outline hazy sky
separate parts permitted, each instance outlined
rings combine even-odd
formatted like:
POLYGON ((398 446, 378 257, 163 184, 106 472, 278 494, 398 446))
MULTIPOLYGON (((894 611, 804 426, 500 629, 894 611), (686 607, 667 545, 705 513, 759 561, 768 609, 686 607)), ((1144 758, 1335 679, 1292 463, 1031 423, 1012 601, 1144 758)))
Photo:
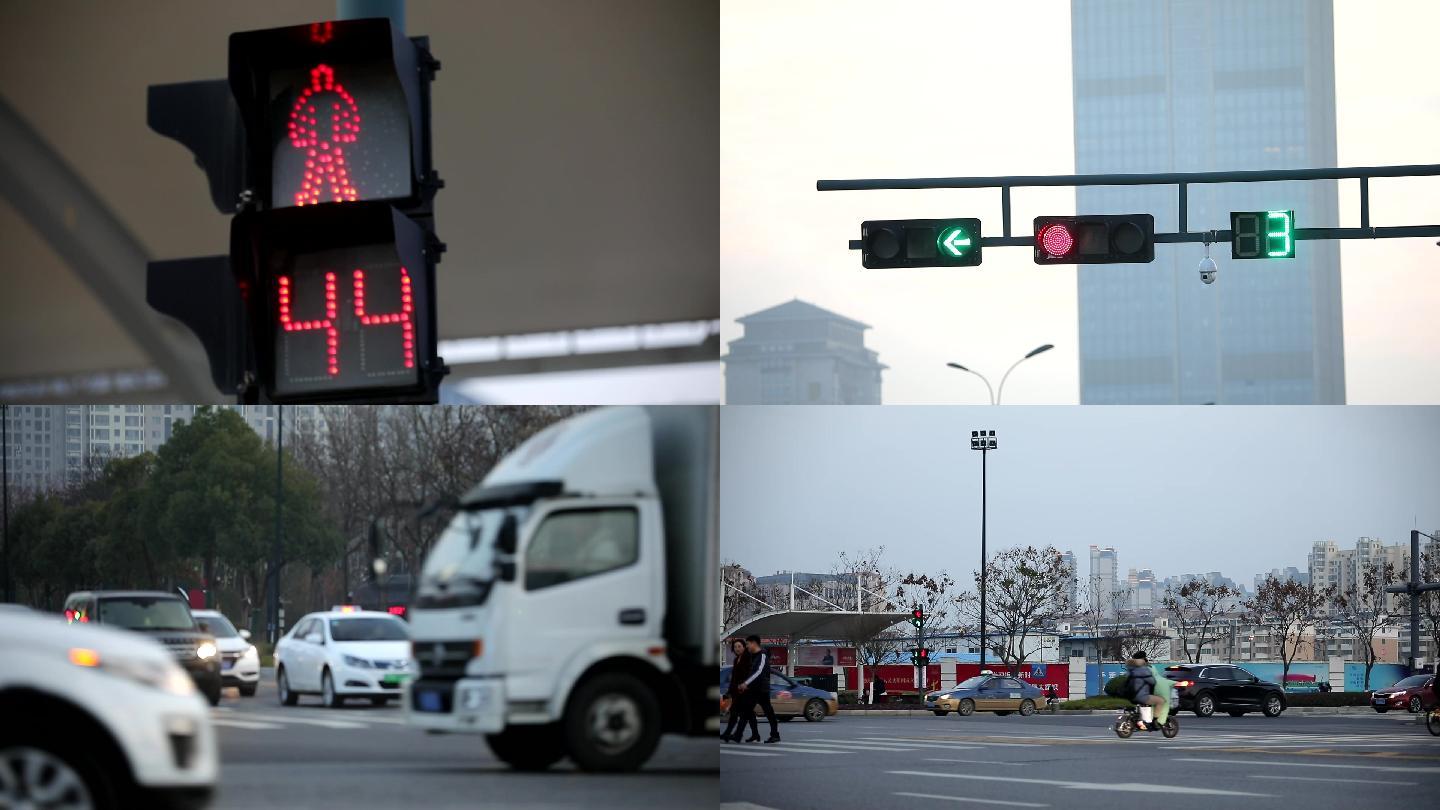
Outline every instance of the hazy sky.
MULTIPOLYGON (((722 341, 740 337, 736 317, 798 297, 872 325, 867 341, 886 364, 884 398, 888 403, 987 402, 982 381, 943 367, 955 359, 997 381, 1009 364, 1040 343, 1058 347, 1018 368, 1005 389, 1007 403, 1071 403, 1078 402, 1078 326, 1074 266, 1038 268, 1025 248, 990 248, 980 269, 863 270, 848 245, 865 219, 977 215, 998 232, 999 192, 992 190, 815 192, 816 179, 1074 173, 1069 0, 1006 2, 899 1, 881 6, 866 0, 728 0, 721 7, 721 189, 722 341)), ((1339 0, 1335 6, 1338 165, 1440 164, 1440 98, 1434 32, 1440 29, 1440 3, 1423 0, 1339 0)), ((1431 238, 1341 242, 1348 403, 1440 403, 1440 249, 1431 238)), ((1440 178, 1373 180, 1370 216, 1374 224, 1440 224, 1440 178)), ((1074 189, 1020 189, 1012 192, 1012 220, 1024 229, 1035 215, 1074 212, 1074 189)), ((1357 181, 1340 182, 1341 226, 1359 226, 1357 181)))
POLYGON ((1332 539, 1349 548, 1360 535, 1407 543, 1411 527, 1432 533, 1440 527, 1440 408, 1372 406, 1073 408, 1046 407, 738 406, 722 410, 721 557, 741 563, 758 575, 784 570, 828 572, 838 553, 884 545, 889 565, 932 573, 942 568, 966 583, 979 560, 981 453, 969 449, 970 429, 995 429, 999 447, 988 455, 988 548, 1047 543, 1075 552, 1082 574, 1088 574, 1088 545, 1113 546, 1118 550, 1121 578, 1129 567, 1153 568, 1158 577, 1218 570, 1249 587, 1253 574, 1292 565, 1303 570, 1312 541, 1332 539))

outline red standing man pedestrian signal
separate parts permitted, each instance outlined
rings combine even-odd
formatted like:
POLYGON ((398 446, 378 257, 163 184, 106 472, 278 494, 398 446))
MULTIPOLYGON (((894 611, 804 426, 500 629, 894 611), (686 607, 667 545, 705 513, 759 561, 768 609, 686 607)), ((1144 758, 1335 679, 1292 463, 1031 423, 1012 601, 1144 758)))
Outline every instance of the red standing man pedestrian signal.
POLYGON ((295 194, 296 206, 319 204, 325 194, 331 202, 356 201, 359 193, 352 183, 346 163, 343 145, 356 142, 360 129, 360 113, 354 99, 335 78, 333 69, 321 63, 310 71, 311 84, 300 93, 291 109, 288 132, 292 145, 305 151, 305 169, 301 188, 295 194))

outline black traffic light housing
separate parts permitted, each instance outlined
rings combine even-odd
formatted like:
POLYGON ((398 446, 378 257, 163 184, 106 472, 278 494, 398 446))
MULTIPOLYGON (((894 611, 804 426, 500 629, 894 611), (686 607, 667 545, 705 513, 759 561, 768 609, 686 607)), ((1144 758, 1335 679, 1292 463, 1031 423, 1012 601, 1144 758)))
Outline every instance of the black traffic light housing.
POLYGON ((228 79, 152 86, 148 96, 150 128, 187 146, 209 178, 212 201, 221 212, 239 214, 232 223, 231 255, 150 263, 146 297, 153 307, 190 326, 206 348, 216 386, 244 403, 354 401, 412 403, 437 402, 439 381, 448 370, 436 355, 435 266, 445 248, 434 233, 433 198, 442 185, 432 166, 429 87, 440 64, 430 56, 427 37, 406 38, 385 18, 320 22, 230 35, 228 79), (324 374, 286 374, 285 361, 303 355, 302 345, 318 339, 321 352, 335 348, 338 368, 320 353, 324 374), (279 279, 287 273, 294 290, 294 321, 287 332, 279 305, 279 279), (353 306, 357 270, 372 293, 363 306, 353 306), (327 294, 322 264, 335 274, 333 302, 306 296, 327 294), (345 362, 348 345, 366 342, 363 361, 345 362), (317 302, 321 309, 307 320, 302 309, 317 302), (408 291, 410 311, 401 311, 400 296, 408 291), (306 321, 333 321, 318 329, 306 321), (391 319, 374 317, 381 308, 391 319))
POLYGON ((923 610, 919 608, 917 608, 912 611, 912 615, 909 621, 918 630, 923 630, 925 618, 923 610))
POLYGON ((981 241, 981 220, 974 218, 864 221, 861 238, 851 246, 862 250, 862 266, 869 269, 891 268, 979 266, 982 260, 981 241))
POLYGON ((1154 261, 1154 217, 1149 214, 1117 215, 1042 216, 1034 218, 1035 264, 1054 264, 1148 263, 1154 261))
POLYGON ((240 214, 232 223, 232 256, 246 304, 246 325, 253 338, 258 381, 272 402, 355 401, 424 402, 446 370, 437 355, 433 273, 427 273, 427 232, 418 224, 384 201, 293 207, 240 214))
POLYGON ((918 648, 913 648, 911 659, 913 665, 920 667, 928 666, 929 662, 929 657, 930 651, 922 647, 918 648))

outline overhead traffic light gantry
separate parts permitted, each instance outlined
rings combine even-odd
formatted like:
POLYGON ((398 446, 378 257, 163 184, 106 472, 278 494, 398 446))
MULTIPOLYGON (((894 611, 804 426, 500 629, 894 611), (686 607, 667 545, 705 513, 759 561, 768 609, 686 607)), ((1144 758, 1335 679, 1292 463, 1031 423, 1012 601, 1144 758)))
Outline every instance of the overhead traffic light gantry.
POLYGON ((860 245, 863 266, 872 269, 892 268, 977 266, 981 264, 981 220, 973 218, 953 219, 924 219, 863 221, 860 245))

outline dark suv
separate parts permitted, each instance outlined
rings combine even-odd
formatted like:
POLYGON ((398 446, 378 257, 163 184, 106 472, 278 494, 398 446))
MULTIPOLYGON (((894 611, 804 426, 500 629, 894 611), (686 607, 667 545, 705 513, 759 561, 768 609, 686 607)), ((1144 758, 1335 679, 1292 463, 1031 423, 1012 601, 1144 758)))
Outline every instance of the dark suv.
POLYGON ((1165 677, 1176 682, 1177 710, 1192 710, 1197 716, 1209 717, 1218 711, 1224 711, 1235 717, 1251 712, 1260 711, 1268 717, 1278 717, 1286 707, 1284 690, 1277 684, 1261 680, 1239 666, 1220 664, 1192 664, 1166 666, 1165 677))
POLYGON ((131 591, 82 591, 70 594, 65 601, 64 614, 68 622, 92 623, 122 628, 148 635, 168 649, 178 662, 191 676, 211 705, 219 705, 222 683, 219 654, 212 635, 200 629, 185 600, 176 595, 163 592, 131 591))

